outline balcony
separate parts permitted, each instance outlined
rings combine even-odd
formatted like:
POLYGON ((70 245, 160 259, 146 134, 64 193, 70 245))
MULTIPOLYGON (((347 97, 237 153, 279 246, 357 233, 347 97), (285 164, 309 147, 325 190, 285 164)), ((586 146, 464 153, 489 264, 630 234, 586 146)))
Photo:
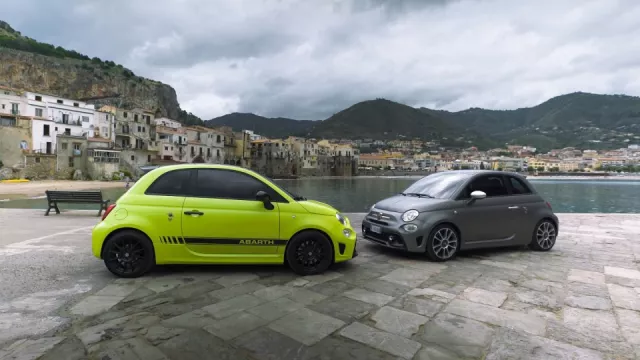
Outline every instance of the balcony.
POLYGON ((78 149, 73 149, 72 152, 73 156, 81 156, 82 154, 82 150, 78 149))
POLYGON ((19 109, 11 109, 11 114, 14 115, 20 115, 20 113, 19 109))
POLYGON ((66 118, 57 117, 53 118, 53 121, 60 124, 75 126, 82 126, 82 122, 79 120, 73 120, 66 118))

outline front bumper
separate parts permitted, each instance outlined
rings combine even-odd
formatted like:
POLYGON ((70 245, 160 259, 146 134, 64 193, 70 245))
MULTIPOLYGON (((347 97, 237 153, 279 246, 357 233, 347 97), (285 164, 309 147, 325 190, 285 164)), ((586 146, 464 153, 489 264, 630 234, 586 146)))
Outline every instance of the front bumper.
POLYGON ((424 252, 426 247, 426 238, 424 228, 424 224, 418 221, 414 223, 418 228, 415 232, 406 232, 402 227, 405 223, 397 220, 401 214, 383 213, 382 219, 374 218, 370 213, 362 220, 362 234, 363 238, 369 241, 385 247, 411 252, 424 252))

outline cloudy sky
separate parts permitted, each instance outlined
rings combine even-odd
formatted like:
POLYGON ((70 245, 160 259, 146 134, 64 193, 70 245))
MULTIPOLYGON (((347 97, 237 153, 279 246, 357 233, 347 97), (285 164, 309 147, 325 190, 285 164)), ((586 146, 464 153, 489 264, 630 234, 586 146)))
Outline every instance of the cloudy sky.
POLYGON ((507 109, 534 105, 556 95, 577 91, 640 95, 640 2, 636 0, 45 0, 4 0, 0 17, 25 35, 94 56, 119 62, 140 75, 168 83, 176 89, 182 107, 205 119, 236 111, 304 119, 322 119, 358 101, 381 97, 417 106, 454 110, 476 107, 507 109))

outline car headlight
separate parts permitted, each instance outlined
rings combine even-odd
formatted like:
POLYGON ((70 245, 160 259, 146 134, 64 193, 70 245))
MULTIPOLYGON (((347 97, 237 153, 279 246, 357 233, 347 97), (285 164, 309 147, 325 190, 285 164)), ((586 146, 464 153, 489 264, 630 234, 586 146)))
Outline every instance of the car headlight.
POLYGON ((347 224, 346 223, 346 221, 345 217, 338 213, 335 214, 337 220, 343 225, 347 224))
POLYGON ((401 218, 405 222, 409 222, 414 220, 418 217, 419 213, 417 210, 409 210, 405 212, 404 212, 401 218))

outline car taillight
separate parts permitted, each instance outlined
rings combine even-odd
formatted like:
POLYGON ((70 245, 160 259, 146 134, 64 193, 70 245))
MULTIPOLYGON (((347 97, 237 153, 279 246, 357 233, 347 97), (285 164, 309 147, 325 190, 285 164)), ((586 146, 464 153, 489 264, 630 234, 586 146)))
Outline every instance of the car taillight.
POLYGON ((113 204, 109 205, 103 214, 101 220, 105 220, 105 219, 116 206, 116 204, 113 204))
POLYGON ((552 208, 551 204, 547 201, 545 202, 548 208, 552 210, 552 208))

